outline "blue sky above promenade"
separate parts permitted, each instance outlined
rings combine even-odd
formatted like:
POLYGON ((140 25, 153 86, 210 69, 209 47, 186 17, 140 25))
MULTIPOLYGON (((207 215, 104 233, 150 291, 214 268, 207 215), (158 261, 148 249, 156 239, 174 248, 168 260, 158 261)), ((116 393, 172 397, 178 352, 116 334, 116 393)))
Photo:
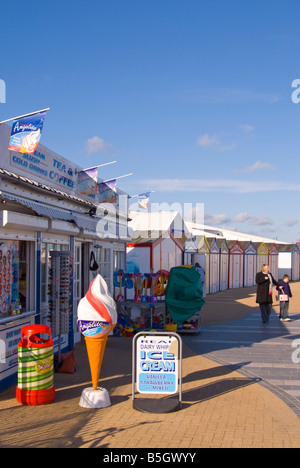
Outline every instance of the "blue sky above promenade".
POLYGON ((0 78, 6 82, 6 104, 0 104, 0 119, 51 106, 47 115, 41 142, 60 154, 86 167, 117 159, 117 164, 103 168, 99 175, 106 179, 131 172, 135 175, 119 182, 119 187, 131 194, 155 189, 152 202, 204 203, 207 223, 293 242, 300 239, 299 207, 300 191, 299 171, 300 133, 300 105, 292 102, 292 81, 300 77, 299 53, 300 43, 299 21, 300 5, 298 1, 193 0, 122 0, 21 2, 17 1, 0 4, 0 43, 1 55, 0 78))

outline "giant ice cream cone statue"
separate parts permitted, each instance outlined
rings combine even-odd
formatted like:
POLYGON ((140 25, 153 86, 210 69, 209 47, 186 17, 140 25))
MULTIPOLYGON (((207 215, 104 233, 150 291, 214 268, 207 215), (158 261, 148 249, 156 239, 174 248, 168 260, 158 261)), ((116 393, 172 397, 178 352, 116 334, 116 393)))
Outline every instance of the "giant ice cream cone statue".
POLYGON ((83 391, 80 402, 80 406, 87 407, 100 407, 109 406, 110 402, 107 390, 98 387, 98 382, 108 334, 115 326, 117 322, 117 314, 116 305, 108 290, 105 280, 98 274, 91 284, 87 293, 79 302, 77 313, 77 319, 78 328, 85 338, 92 380, 92 388, 88 388, 83 391))

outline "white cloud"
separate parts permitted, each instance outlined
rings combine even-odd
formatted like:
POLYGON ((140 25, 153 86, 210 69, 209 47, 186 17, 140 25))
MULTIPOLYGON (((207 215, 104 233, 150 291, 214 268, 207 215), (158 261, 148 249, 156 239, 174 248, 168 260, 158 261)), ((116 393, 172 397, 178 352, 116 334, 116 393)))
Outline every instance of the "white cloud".
POLYGON ((235 148, 236 146, 236 144, 234 143, 232 143, 228 145, 223 145, 219 147, 219 151, 221 152, 225 151, 229 151, 235 148))
POLYGON ((246 133, 252 133, 254 131, 254 127, 252 125, 246 124, 241 124, 238 126, 240 130, 246 133))
MULTIPOLYGON (((225 131, 219 133, 219 135, 214 134, 210 136, 208 133, 204 134, 198 139, 197 144, 203 148, 212 148, 220 152, 229 151, 233 149, 237 146, 235 142, 227 142, 221 141, 226 137, 232 137, 237 132, 223 132, 225 131)), ((241 124, 237 126, 241 132, 245 134, 249 134, 254 131, 254 127, 249 124, 241 124)))
POLYGON ((274 166, 273 166, 269 163, 262 162, 259 160, 252 165, 245 168, 241 170, 236 170, 235 172, 251 173, 254 172, 264 170, 274 170, 274 166))
POLYGON ((234 217, 234 222, 242 223, 250 220, 251 217, 248 212, 243 212, 239 214, 234 217))
POLYGON ((300 191, 300 183, 287 183, 283 181, 269 181, 259 182, 243 180, 225 179, 146 179, 138 181, 138 184, 142 186, 148 186, 157 191, 166 192, 194 192, 205 193, 214 192, 237 193, 241 194, 250 193, 267 192, 300 191))
POLYGON ((207 135, 209 134, 204 134, 203 136, 199 138, 197 143, 198 143, 199 146, 207 148, 210 147, 215 147, 220 145, 220 143, 215 135, 211 136, 207 135))
POLYGON ((255 217, 255 216, 251 218, 250 224, 252 225, 259 226, 266 226, 274 224, 272 220, 267 216, 265 215, 261 215, 263 216, 255 217))
POLYGON ((286 227, 291 227, 295 226, 298 222, 298 220, 296 219, 292 219, 288 220, 282 224, 286 227))
POLYGON ((111 145, 107 143, 101 138, 97 136, 95 136, 93 137, 88 139, 85 146, 88 153, 89 154, 96 153, 100 151, 110 151, 111 149, 111 145))
POLYGON ((221 152, 225 151, 229 151, 236 147, 236 144, 234 143, 225 144, 221 142, 219 138, 215 135, 204 134, 198 139, 197 144, 202 147, 205 148, 212 148, 216 150, 221 152))
POLYGON ((213 226, 219 226, 230 223, 231 221, 230 217, 227 215, 223 213, 224 214, 213 214, 205 212, 204 218, 205 222, 205 224, 213 226))

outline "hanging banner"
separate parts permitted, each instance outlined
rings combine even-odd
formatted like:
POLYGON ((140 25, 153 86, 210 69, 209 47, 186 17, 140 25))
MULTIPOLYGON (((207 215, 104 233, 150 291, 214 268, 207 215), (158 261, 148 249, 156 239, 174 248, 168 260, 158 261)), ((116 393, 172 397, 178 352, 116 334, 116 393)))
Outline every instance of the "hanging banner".
POLYGON ((96 166, 95 168, 91 168, 87 170, 83 170, 78 173, 76 188, 76 191, 78 194, 90 196, 90 197, 95 198, 95 197, 97 193, 97 173, 98 169, 96 166))
POLYGON ((98 199, 99 203, 107 203, 116 204, 117 202, 116 181, 116 179, 114 179, 109 181, 98 184, 98 199))
POLYGON ((33 154, 38 146, 41 136, 43 125, 45 119, 46 111, 20 118, 13 122, 10 140, 8 148, 9 150, 16 151, 22 153, 33 154))
POLYGON ((138 195, 138 205, 140 208, 147 209, 148 207, 150 195, 151 192, 146 192, 148 193, 145 193, 138 195))

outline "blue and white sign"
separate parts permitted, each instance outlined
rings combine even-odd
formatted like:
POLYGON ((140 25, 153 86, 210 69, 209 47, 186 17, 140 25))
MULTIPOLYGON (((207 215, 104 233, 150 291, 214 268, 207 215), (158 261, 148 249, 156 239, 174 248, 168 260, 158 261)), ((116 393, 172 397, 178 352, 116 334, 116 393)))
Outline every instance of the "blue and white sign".
POLYGON ((39 143, 38 148, 31 154, 10 150, 8 148, 12 128, 9 125, 3 124, 0 127, 0 167, 9 171, 38 182, 65 192, 71 195, 78 196, 75 191, 77 179, 77 172, 81 169, 77 165, 46 147, 39 143))
POLYGON ((8 149, 19 152, 29 154, 33 154, 37 148, 41 137, 41 134, 46 113, 44 110, 43 112, 39 112, 32 115, 25 116, 14 121, 12 127, 11 136, 8 149))
POLYGON ((148 335, 137 337, 136 350, 136 376, 137 390, 139 393, 156 394, 172 394, 177 393, 178 389, 179 361, 178 339, 174 336, 148 335))

